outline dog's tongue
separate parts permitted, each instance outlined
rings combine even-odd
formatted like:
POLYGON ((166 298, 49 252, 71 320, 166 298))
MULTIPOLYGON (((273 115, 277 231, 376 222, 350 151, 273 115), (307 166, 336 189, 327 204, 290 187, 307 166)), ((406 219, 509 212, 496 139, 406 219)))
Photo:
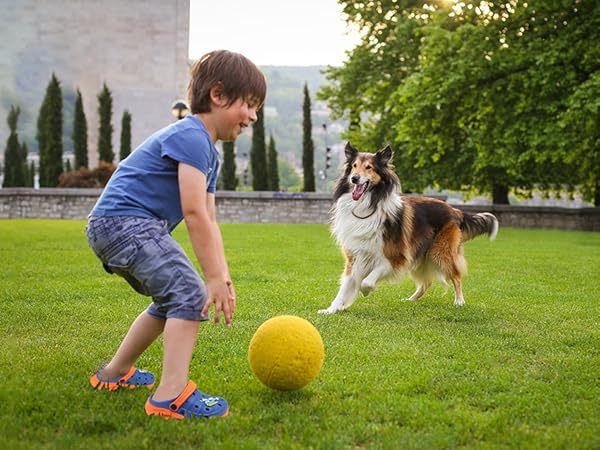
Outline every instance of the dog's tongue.
POLYGON ((352 192, 352 199, 356 201, 360 199, 364 192, 366 187, 367 183, 363 183, 365 184, 358 184, 354 186, 354 188, 352 192))

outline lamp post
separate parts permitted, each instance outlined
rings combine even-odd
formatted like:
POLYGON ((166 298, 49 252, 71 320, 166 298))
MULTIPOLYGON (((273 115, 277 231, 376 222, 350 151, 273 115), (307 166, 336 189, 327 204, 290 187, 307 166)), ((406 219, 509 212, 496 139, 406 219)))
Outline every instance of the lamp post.
POLYGON ((171 109, 171 113, 179 120, 180 120, 189 114, 190 111, 189 108, 184 100, 176 100, 172 105, 171 109))
POLYGON ((327 124, 323 122, 322 127, 324 131, 325 151, 325 167, 323 171, 323 180, 327 180, 327 171, 330 167, 331 153, 331 149, 328 145, 327 124))

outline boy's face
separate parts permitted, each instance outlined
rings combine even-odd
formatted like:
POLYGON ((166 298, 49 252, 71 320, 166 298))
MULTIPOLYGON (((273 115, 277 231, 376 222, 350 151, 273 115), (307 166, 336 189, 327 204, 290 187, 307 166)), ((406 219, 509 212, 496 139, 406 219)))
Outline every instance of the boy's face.
POLYGON ((257 119, 258 102, 254 102, 243 99, 239 99, 231 105, 219 108, 219 120, 217 123, 217 139, 225 141, 234 141, 242 133, 243 129, 254 123, 257 119))

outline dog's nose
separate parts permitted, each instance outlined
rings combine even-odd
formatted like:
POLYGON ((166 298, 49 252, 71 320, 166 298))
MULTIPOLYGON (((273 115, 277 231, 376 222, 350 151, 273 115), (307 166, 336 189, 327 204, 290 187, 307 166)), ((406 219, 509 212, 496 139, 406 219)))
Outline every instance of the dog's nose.
POLYGON ((353 175, 351 178, 352 183, 354 184, 358 184, 360 180, 360 176, 358 175, 353 175))

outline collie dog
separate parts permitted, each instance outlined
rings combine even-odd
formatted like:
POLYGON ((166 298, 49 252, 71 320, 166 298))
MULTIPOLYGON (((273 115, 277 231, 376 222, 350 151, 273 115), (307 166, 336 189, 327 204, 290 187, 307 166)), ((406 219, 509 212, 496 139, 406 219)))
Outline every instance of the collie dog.
POLYGON ((391 165, 392 149, 388 146, 374 154, 360 152, 348 142, 345 149, 346 160, 343 174, 338 179, 333 197, 331 231, 346 258, 339 291, 329 307, 318 312, 325 314, 332 314, 350 307, 360 293, 367 296, 381 279, 401 275, 408 272, 416 284, 416 290, 408 300, 414 301, 420 298, 437 278, 447 287, 451 281, 454 288, 454 304, 461 307, 464 303, 460 278, 466 273, 467 266, 463 253, 463 242, 485 233, 493 240, 498 232, 498 221, 492 213, 471 214, 452 207, 445 202, 431 198, 401 195, 400 182, 391 165))

